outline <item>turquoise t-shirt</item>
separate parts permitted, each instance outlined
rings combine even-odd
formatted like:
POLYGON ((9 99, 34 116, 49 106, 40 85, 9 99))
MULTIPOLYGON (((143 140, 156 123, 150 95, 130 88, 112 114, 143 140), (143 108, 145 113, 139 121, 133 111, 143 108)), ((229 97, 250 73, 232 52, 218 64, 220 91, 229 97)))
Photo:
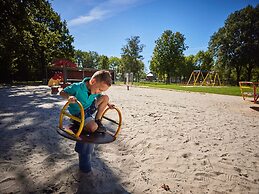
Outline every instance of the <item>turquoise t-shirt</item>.
MULTIPOLYGON (((95 99, 101 96, 101 94, 92 94, 88 95, 89 91, 86 85, 86 81, 88 81, 91 79, 87 77, 88 78, 84 78, 82 82, 75 83, 65 88, 64 91, 70 95, 76 97, 78 101, 80 101, 84 108, 85 109, 86 109, 91 106, 95 99)), ((71 103, 68 108, 69 111, 72 115, 76 115, 80 113, 80 108, 78 104, 76 103, 73 104, 71 103)))

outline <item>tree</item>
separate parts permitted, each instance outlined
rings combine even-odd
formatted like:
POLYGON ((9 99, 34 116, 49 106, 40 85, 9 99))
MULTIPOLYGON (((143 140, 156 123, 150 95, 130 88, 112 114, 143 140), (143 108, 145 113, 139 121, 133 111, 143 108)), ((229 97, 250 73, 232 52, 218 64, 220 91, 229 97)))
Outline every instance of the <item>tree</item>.
POLYGON ((72 45, 73 39, 66 26, 66 21, 62 22, 59 15, 51 8, 51 6, 47 0, 0 0, 0 6, 2 10, 0 14, 0 82, 9 82, 13 80, 38 80, 44 78, 47 65, 55 58, 65 58, 72 59, 74 50, 72 45))
POLYGON ((89 62, 88 60, 88 64, 87 67, 89 68, 93 68, 98 69, 99 61, 99 54, 95 51, 90 51, 87 53, 88 57, 87 55, 89 62))
POLYGON ((112 56, 112 57, 109 58, 109 65, 112 70, 118 71, 121 65, 121 63, 122 63, 120 58, 112 56))
POLYGON ((242 75, 242 72, 246 72, 246 81, 251 79, 252 70, 257 68, 259 65, 259 55, 258 57, 259 49, 259 4, 255 8, 248 6, 245 8, 230 14, 226 21, 224 26, 218 30, 218 32, 214 33, 210 40, 209 45, 210 50, 213 54, 216 60, 216 64, 218 68, 223 69, 228 72, 229 77, 232 76, 232 78, 236 80, 237 85, 242 75), (231 73, 233 68, 235 71, 235 79, 231 73))
POLYGON ((116 57, 113 57, 113 56, 109 58, 109 65, 110 69, 114 70, 116 79, 124 80, 123 79, 123 75, 124 75, 123 71, 124 72, 122 68, 122 60, 120 58, 116 57))
POLYGON ((151 63, 151 71, 155 72, 159 77, 163 77, 166 78, 166 82, 169 83, 173 75, 177 77, 177 69, 179 69, 181 64, 182 66, 184 61, 184 56, 183 51, 187 49, 187 47, 184 43, 185 37, 179 32, 174 33, 170 30, 166 30, 159 39, 155 41, 156 44, 154 49, 152 58, 151 63))
POLYGON ((99 62, 98 69, 104 69, 108 70, 109 68, 109 58, 107 56, 103 55, 99 56, 99 62))
POLYGON ((90 52, 85 51, 77 50, 75 52, 75 59, 79 65, 80 64, 83 68, 93 68, 98 69, 99 63, 99 57, 98 53, 94 51, 88 51, 90 52))
POLYGON ((126 39, 127 43, 122 49, 121 58, 122 61, 124 66, 123 69, 124 72, 123 73, 129 72, 133 72, 133 73, 139 80, 139 76, 142 71, 144 71, 143 63, 140 62, 144 59, 143 57, 140 53, 143 51, 144 45, 142 44, 140 44, 140 37, 138 36, 133 36, 130 38, 126 39))
POLYGON ((181 71, 183 78, 184 81, 188 81, 187 80, 190 76, 193 71, 193 70, 197 69, 196 67, 195 60, 195 56, 193 55, 188 55, 190 56, 186 56, 184 62, 185 60, 183 67, 182 65, 181 71))
POLYGON ((211 70, 214 64, 213 57, 211 53, 209 52, 211 51, 199 51, 195 56, 195 60, 194 58, 196 65, 197 69, 202 70, 209 70, 207 71, 211 70))
POLYGON ((84 52, 80 50, 75 50, 75 60, 78 65, 78 67, 83 68, 84 67, 86 63, 84 55, 84 52))

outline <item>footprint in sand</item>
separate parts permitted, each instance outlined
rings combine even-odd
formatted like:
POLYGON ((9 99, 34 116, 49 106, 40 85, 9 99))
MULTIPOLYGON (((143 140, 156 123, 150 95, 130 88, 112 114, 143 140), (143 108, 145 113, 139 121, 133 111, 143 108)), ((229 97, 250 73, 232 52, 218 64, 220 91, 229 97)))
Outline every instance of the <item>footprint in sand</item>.
POLYGON ((11 189, 14 193, 18 192, 16 193, 20 192, 18 188, 16 188, 17 183, 16 182, 16 178, 14 176, 10 176, 6 177, 4 177, 4 175, 2 180, 0 180, 0 193, 7 193, 5 192, 11 189))
POLYGON ((185 153, 181 155, 183 156, 181 157, 185 158, 189 158, 191 155, 191 153, 185 153))
POLYGON ((197 180, 195 181, 199 181, 200 184, 204 185, 208 185, 211 181, 210 175, 205 173, 195 173, 194 181, 197 180))

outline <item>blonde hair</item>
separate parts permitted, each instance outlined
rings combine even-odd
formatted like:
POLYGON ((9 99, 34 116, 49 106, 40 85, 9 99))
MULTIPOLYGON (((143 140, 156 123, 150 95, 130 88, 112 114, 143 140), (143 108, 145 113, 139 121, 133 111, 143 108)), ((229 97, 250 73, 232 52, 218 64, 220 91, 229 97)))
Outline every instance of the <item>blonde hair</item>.
POLYGON ((106 85, 111 86, 112 82, 112 80, 110 72, 106 70, 100 70, 96 72, 95 72, 91 78, 91 79, 95 79, 97 83, 98 82, 104 82, 106 85))

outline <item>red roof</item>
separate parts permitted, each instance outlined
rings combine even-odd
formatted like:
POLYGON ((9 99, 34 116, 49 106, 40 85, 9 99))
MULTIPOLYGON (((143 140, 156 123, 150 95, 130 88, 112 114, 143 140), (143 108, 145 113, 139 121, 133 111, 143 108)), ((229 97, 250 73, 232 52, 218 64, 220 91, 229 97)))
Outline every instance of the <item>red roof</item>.
POLYGON ((58 60, 54 60, 52 63, 52 66, 59 67, 64 67, 65 66, 66 67, 77 68, 77 64, 76 64, 69 60, 65 59, 56 59, 58 60))

